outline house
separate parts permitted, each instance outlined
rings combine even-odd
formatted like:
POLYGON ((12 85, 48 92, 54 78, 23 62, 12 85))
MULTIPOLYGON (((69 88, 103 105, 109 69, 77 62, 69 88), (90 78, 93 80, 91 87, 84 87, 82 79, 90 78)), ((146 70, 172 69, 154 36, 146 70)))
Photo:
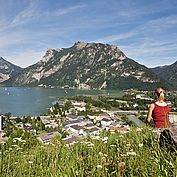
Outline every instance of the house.
POLYGON ((78 115, 71 114, 67 114, 66 117, 66 119, 73 120, 73 119, 77 119, 78 117, 78 115))
POLYGON ((110 119, 110 116, 107 114, 102 114, 98 116, 97 115, 96 120, 101 121, 103 118, 110 119))
POLYGON ((111 119, 107 118, 103 118, 101 121, 101 125, 104 127, 111 125, 111 124, 113 121, 111 119))
POLYGON ((78 111, 86 111, 86 106, 85 108, 86 104, 85 102, 72 101, 72 105, 73 104, 75 109, 78 111))
POLYGON ((130 130, 130 126, 125 122, 123 121, 119 121, 117 122, 111 123, 109 127, 107 129, 108 131, 113 132, 126 132, 130 130))
POLYGON ((170 114, 169 117, 170 122, 172 123, 176 123, 177 121, 177 115, 173 114, 170 114))
POLYGON ((96 126, 92 123, 94 122, 88 122, 85 126, 86 129, 90 129, 96 126))
POLYGON ((69 127, 68 130, 68 131, 77 136, 81 135, 85 135, 87 133, 83 132, 85 131, 85 128, 81 126, 77 125, 73 125, 69 127))
POLYGON ((37 136, 37 139, 43 143, 46 144, 48 144, 52 139, 53 138, 56 136, 60 135, 60 133, 55 131, 55 132, 48 133, 44 133, 37 136))
POLYGON ((48 116, 40 116, 40 118, 43 124, 49 124, 50 122, 50 120, 48 120, 52 117, 48 116))
POLYGON ((71 120, 64 122, 63 121, 63 126, 68 127, 74 125, 78 125, 84 121, 81 119, 73 119, 75 120, 71 120))
POLYGON ((53 128, 53 129, 58 127, 58 124, 55 122, 50 122, 50 123, 45 125, 45 128, 53 128))
POLYGON ((19 124, 15 124, 15 127, 23 129, 24 127, 23 123, 17 123, 19 124))
POLYGON ((92 135, 99 135, 100 131, 100 128, 96 127, 91 127, 93 128, 88 129, 88 133, 92 135))

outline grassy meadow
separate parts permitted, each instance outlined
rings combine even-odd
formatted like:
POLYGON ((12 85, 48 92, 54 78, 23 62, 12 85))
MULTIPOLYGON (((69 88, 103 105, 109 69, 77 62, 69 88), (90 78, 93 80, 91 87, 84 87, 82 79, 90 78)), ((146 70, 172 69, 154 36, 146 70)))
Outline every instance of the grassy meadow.
POLYGON ((21 130, 16 130, 6 144, 0 144, 0 171, 1 177, 77 177, 132 177, 172 177, 177 175, 177 157, 173 154, 171 154, 164 149, 160 149, 151 129, 146 127, 142 129, 138 128, 133 128, 130 132, 122 134, 118 133, 102 132, 100 136, 88 137, 72 146, 68 147, 60 139, 60 137, 54 138, 50 144, 46 145, 41 144, 31 135, 21 130))

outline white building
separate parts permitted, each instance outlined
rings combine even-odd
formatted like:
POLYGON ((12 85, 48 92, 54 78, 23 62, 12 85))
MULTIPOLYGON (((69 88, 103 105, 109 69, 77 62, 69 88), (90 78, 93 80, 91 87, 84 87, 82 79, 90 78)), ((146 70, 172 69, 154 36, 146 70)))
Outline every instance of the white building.
POLYGON ((85 135, 84 129, 85 131, 84 127, 76 125, 73 125, 69 127, 68 130, 70 132, 77 136, 81 135, 85 135))
POLYGON ((104 127, 111 125, 112 122, 113 124, 113 121, 112 120, 107 118, 103 118, 101 121, 101 125, 104 127))

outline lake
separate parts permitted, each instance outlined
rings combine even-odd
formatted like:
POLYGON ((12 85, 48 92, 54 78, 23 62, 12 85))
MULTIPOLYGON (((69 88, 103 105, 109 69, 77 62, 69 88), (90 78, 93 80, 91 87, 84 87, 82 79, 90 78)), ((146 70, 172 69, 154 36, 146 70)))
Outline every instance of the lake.
POLYGON ((67 89, 55 89, 50 88, 28 87, 0 87, 0 113, 4 114, 9 112, 14 116, 29 116, 27 115, 33 116, 37 116, 41 114, 42 112, 46 112, 48 109, 56 99, 56 97, 63 96, 70 96, 89 95, 87 96, 94 95, 105 95, 113 97, 120 97, 123 95, 123 91, 115 90, 87 90, 67 89))

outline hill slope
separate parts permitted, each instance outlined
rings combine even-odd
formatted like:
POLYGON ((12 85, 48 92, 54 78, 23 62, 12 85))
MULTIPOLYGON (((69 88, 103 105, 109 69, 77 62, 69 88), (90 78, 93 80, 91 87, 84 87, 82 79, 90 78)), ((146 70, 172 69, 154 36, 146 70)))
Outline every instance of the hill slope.
POLYGON ((168 81, 176 87, 177 85, 177 60, 176 62, 170 65, 162 66, 164 67, 159 67, 151 68, 151 70, 155 73, 161 78, 162 78, 167 81, 168 81))
POLYGON ((1 57, 0 58, 0 83, 16 75, 17 74, 22 71, 22 68, 11 63, 7 61, 1 57))

